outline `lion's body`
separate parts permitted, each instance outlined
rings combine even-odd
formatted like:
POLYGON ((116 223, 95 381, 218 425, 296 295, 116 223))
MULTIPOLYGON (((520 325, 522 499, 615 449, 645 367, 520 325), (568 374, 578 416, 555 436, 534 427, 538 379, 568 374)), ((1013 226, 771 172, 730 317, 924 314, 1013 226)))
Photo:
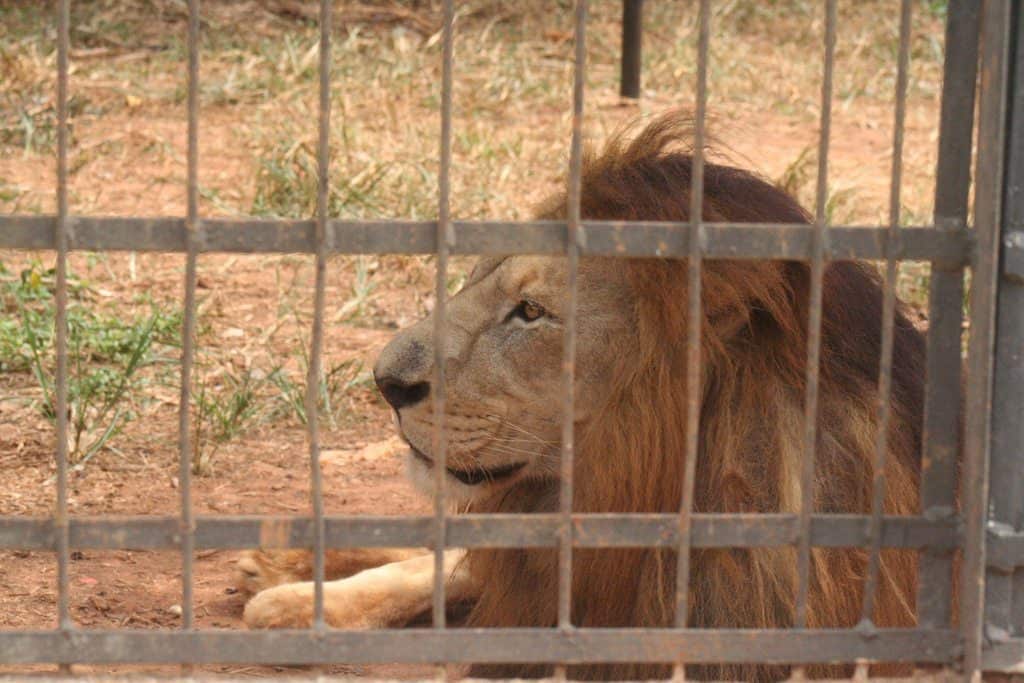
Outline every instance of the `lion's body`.
MULTIPOLYGON (((687 297, 686 262, 663 259, 584 259, 581 265, 574 509, 580 512, 674 512, 679 509, 685 463, 687 297)), ((696 512, 793 513, 800 511, 810 276, 806 263, 710 259, 703 265, 702 378, 695 508, 696 512)), ((557 509, 558 400, 558 352, 528 368, 518 366, 542 349, 560 348, 559 301, 553 298, 565 280, 551 258, 518 257, 483 266, 449 307, 461 336, 452 345, 449 396, 455 406, 446 421, 453 431, 451 457, 460 469, 490 469, 512 463, 523 470, 497 482, 454 487, 472 512, 548 512, 557 509), (495 322, 491 311, 521 297, 537 298, 552 313, 549 318, 495 322), (534 440, 510 438, 506 423, 534 440), (478 416, 471 415, 473 400, 488 405, 478 416)), ((871 267, 849 262, 830 264, 825 273, 814 489, 815 512, 869 513, 876 444, 882 295, 878 276, 871 267)), ((591 219, 688 221, 691 156, 673 150, 682 134, 671 117, 651 125, 629 144, 613 143, 603 155, 586 163, 582 187, 582 215, 591 219)), ((785 628, 793 625, 797 587, 797 556, 794 548, 694 550, 688 623, 692 627, 785 628)), ((670 626, 674 621, 675 552, 651 549, 578 550, 574 555, 572 621, 579 626, 670 626)), ((552 550, 470 550, 465 564, 479 593, 468 619, 476 627, 554 626, 556 622, 557 554, 552 550)), ((896 316, 885 513, 917 513, 925 349, 923 338, 900 308, 896 316)), ((704 221, 740 223, 805 223, 809 218, 784 192, 743 171, 707 163, 705 170, 704 221)), ((809 627, 852 627, 860 618, 867 554, 860 549, 817 549, 813 552, 808 619, 809 627)), ((381 385, 401 417, 402 432, 417 451, 425 450, 430 401, 410 402, 408 390, 425 384, 431 373, 428 322, 384 351, 376 373, 394 378, 406 393, 398 401, 393 385, 381 385)), ((915 557, 911 551, 885 551, 873 619, 879 626, 909 626, 915 622, 915 557)), ((669 675, 667 664, 572 667, 572 677, 641 679, 669 675)), ((786 675, 785 667, 693 667, 692 676, 765 680, 786 675)), ((551 673, 550 667, 477 665, 471 674, 513 677, 551 673)), ((541 217, 562 218, 566 199, 558 195, 541 210, 541 217)), ((419 453, 418 459, 431 466, 429 454, 419 453)))
MULTIPOLYGON (((695 511, 763 513, 800 511, 810 267, 797 262, 709 261, 704 265, 703 376, 695 511)), ((578 512, 673 512, 679 509, 684 469, 685 417, 686 262, 638 260, 622 264, 637 294, 637 333, 614 355, 624 359, 614 373, 601 414, 577 440, 574 506, 578 512)), ((824 281, 819 408, 814 495, 816 512, 869 513, 876 439, 882 296, 877 272, 858 263, 831 263, 824 281)), ((793 625, 797 585, 795 549, 697 550, 693 552, 690 627, 786 628, 793 625)), ((690 157, 665 152, 672 130, 650 128, 626 150, 614 150, 588 165, 583 182, 583 216, 594 219, 688 221, 690 157)), ((573 622, 581 626, 670 626, 674 618, 675 556, 670 550, 577 550, 574 568, 573 622)), ((556 555, 550 551, 480 550, 469 552, 470 566, 482 585, 501 585, 503 590, 483 593, 470 620, 472 626, 553 625, 556 621, 556 555)), ((917 513, 925 351, 923 337, 901 311, 897 313, 885 510, 889 514, 917 513)), ((706 164, 704 220, 715 222, 806 223, 806 214, 784 193, 743 171, 706 164)), ((866 563, 865 551, 816 549, 814 553, 808 619, 809 627, 853 627, 860 619, 866 563)), ((882 627, 914 624, 915 556, 911 551, 885 551, 874 619, 882 627)), ((534 482, 522 482, 517 490, 478 503, 472 511, 550 512, 557 495, 539 495, 534 482)), ((579 667, 576 676, 633 679, 668 675, 667 666, 579 667)), ((701 672, 722 680, 784 675, 782 668, 708 667, 701 672)), ((519 667, 480 667, 480 674, 520 675, 519 667)), ((557 218, 561 199, 555 199, 546 215, 557 218)))

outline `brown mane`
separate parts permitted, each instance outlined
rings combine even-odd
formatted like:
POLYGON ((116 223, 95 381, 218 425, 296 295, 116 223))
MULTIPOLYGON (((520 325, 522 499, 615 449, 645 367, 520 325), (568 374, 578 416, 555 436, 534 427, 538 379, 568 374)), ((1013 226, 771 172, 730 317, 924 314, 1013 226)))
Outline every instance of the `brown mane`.
MULTIPOLYGON (((704 263, 702 340, 703 380, 695 506, 697 512, 798 512, 810 268, 804 262, 709 260, 704 263)), ((618 259, 607 266, 623 269, 637 296, 633 337, 616 341, 622 348, 600 417, 578 433, 574 507, 579 512, 677 512, 684 469, 686 297, 686 261, 659 259, 618 259)), ((868 513, 871 500, 880 342, 881 284, 874 268, 854 262, 832 262, 825 272, 815 511, 868 513)), ((593 219, 688 221, 691 155, 677 145, 688 136, 677 116, 661 118, 628 143, 620 135, 600 156, 586 159, 582 188, 582 216, 593 219)), ((694 550, 690 627, 787 628, 794 622, 797 553, 793 548, 694 550)), ((673 623, 675 552, 652 549, 579 550, 574 554, 572 618, 577 626, 669 626, 673 623)), ((555 626, 556 620, 556 552, 549 550, 474 550, 467 555, 470 568, 485 589, 468 620, 475 627, 555 626)), ((917 513, 925 349, 923 338, 901 309, 897 313, 885 513, 917 513)), ((710 163, 705 165, 704 221, 808 223, 808 216, 790 196, 747 171, 710 163)), ((816 549, 813 553, 809 627, 851 627, 859 621, 867 554, 860 549, 816 549)), ((882 627, 914 625, 916 556, 910 551, 884 551, 874 622, 882 627)), ((547 512, 557 509, 557 485, 528 481, 473 509, 478 512, 547 512)), ((569 669, 574 678, 639 679, 668 676, 668 665, 585 665, 569 669)), ((773 679, 787 675, 787 667, 710 666, 688 668, 688 675, 726 679, 773 679)), ((551 668, 492 664, 475 666, 470 675, 527 677, 551 674, 551 668)), ((564 217, 565 196, 554 196, 539 213, 546 218, 564 217)), ((810 673, 842 675, 844 670, 820 668, 810 673)))

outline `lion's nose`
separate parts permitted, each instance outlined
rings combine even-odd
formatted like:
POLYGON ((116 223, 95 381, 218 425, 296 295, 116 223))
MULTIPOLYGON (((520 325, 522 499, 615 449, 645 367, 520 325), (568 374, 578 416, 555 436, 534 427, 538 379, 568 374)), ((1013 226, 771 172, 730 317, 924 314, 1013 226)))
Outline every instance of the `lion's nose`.
POLYGON ((430 387, 428 382, 418 382, 408 383, 399 378, 388 375, 379 375, 375 373, 374 377, 378 388, 385 399, 395 410, 414 405, 425 399, 429 395, 430 387))

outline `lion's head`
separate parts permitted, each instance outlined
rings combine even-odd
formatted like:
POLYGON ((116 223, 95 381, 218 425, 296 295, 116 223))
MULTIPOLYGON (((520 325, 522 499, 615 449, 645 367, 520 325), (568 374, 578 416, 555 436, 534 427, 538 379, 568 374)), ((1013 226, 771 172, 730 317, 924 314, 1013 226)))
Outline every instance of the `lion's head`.
MULTIPOLYGON (((485 258, 478 261, 461 291, 448 302, 446 345, 446 416, 448 488, 455 499, 466 504, 480 500, 523 480, 552 480, 557 477, 561 433, 563 321, 567 303, 565 258, 519 256, 506 258, 485 258)), ((579 270, 579 283, 577 355, 579 363, 574 421, 581 432, 600 410, 601 396, 607 393, 617 355, 630 352, 630 299, 623 272, 607 263, 584 261, 579 270)), ((433 453, 434 424, 431 399, 435 355, 433 319, 427 319, 398 335, 383 352, 374 372, 381 392, 395 410, 399 430, 410 445, 410 468, 415 479, 429 489, 432 483, 433 453)))
MULTIPOLYGON (((453 497, 464 502, 478 501, 521 481, 556 479, 561 438, 563 325, 567 303, 567 265, 564 257, 515 256, 480 258, 460 291, 447 302, 445 416, 448 481, 453 497)), ((653 367, 672 367, 682 375, 680 339, 685 339, 685 288, 679 275, 686 263, 665 261, 583 258, 578 269, 577 325, 574 420, 577 435, 590 433, 595 420, 607 420, 607 410, 621 411, 621 396, 614 389, 637 380, 653 367), (661 358, 650 357, 651 345, 661 358), (666 325, 682 336, 673 338, 666 325), (648 294, 661 292, 655 302, 648 294)), ((616 149, 587 164, 582 212, 588 218, 623 218, 627 212, 649 220, 685 220, 689 201, 685 183, 669 186, 681 176, 689 180, 689 157, 678 155, 669 175, 663 175, 665 160, 644 164, 647 153, 678 141, 675 120, 668 119, 646 130, 627 150, 616 149), (625 173, 639 175, 610 181, 602 176, 625 173), (639 180, 645 194, 634 191, 639 180), (596 194, 594 184, 606 183, 596 194), (663 199, 673 192, 671 205, 663 199)), ((373 372, 382 394, 394 409, 399 432, 410 444, 410 464, 414 479, 428 489, 432 486, 433 449, 434 429, 431 393, 435 375, 434 319, 430 317, 397 335, 382 353, 373 372)), ((706 338, 719 346, 757 324, 750 312, 767 305, 783 319, 791 319, 783 263, 711 263, 705 270, 706 338)), ((750 175, 709 165, 710 183, 749 182, 750 175)), ((564 201, 555 197, 538 212, 544 218, 562 218, 564 201)), ((803 222, 806 216, 793 204, 786 215, 775 219, 803 222)), ((706 213, 709 220, 727 219, 710 201, 706 213)), ((748 222, 761 219, 756 211, 744 217, 748 222)))
MULTIPOLYGON (((540 513, 557 509, 562 399, 561 365, 567 272, 564 257, 481 258, 461 291, 448 302, 445 380, 448 487, 466 510, 540 513)), ((583 258, 579 266, 574 416, 576 445, 574 509, 581 512, 673 512, 679 509, 685 461, 687 296, 685 260, 583 258)), ((695 507, 702 512, 795 512, 799 509, 809 289, 809 267, 801 262, 708 259, 702 267, 701 402, 695 507)), ((864 512, 870 509, 882 295, 875 269, 847 261, 830 265, 825 274, 815 498, 818 512, 864 512)), ((658 119, 631 140, 620 135, 598 156, 585 160, 581 212, 586 219, 688 221, 691 164, 685 126, 675 115, 658 119)), ((792 624, 796 589, 796 555, 791 547, 694 551, 691 626, 783 628, 792 624)), ((573 622, 585 626, 667 626, 673 622, 675 553, 656 549, 581 550, 574 554, 573 622)), ((552 626, 555 622, 556 554, 549 550, 476 550, 468 559, 486 587, 470 619, 477 626, 552 626)), ((429 319, 397 336, 384 351, 374 371, 383 395, 395 409, 400 432, 410 442, 413 474, 429 487, 432 466, 434 366, 433 321, 429 319)), ((902 311, 897 314, 886 512, 908 514, 917 510, 924 344, 902 311)), ((740 223, 807 223, 807 214, 787 194, 750 173, 723 165, 705 164, 704 221, 740 223)), ((861 550, 820 550, 814 551, 810 620, 812 626, 853 626, 859 619, 865 555, 861 550)), ((904 626, 914 621, 913 554, 885 552, 875 623, 904 626)), ((663 666, 591 666, 574 672, 583 677, 643 678, 668 672, 663 666)), ((723 678, 777 676, 783 669, 707 668, 696 672, 723 678)), ((548 673, 544 668, 480 667, 474 673, 508 676, 548 673)), ((557 194, 537 212, 541 218, 564 219, 566 196, 557 194)))

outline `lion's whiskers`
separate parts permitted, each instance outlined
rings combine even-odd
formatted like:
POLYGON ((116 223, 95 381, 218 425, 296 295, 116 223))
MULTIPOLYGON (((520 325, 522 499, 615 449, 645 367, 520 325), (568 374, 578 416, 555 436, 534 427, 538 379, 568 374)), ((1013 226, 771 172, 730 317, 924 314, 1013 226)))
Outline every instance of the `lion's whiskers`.
POLYGON ((533 432, 521 426, 509 421, 505 421, 503 424, 508 427, 525 435, 536 441, 546 445, 554 445, 554 442, 544 439, 533 432))
POLYGON ((510 446, 503 444, 497 444, 493 443, 489 444, 479 451, 481 454, 490 452, 496 454, 515 455, 519 454, 533 456, 539 455, 538 451, 510 446))

